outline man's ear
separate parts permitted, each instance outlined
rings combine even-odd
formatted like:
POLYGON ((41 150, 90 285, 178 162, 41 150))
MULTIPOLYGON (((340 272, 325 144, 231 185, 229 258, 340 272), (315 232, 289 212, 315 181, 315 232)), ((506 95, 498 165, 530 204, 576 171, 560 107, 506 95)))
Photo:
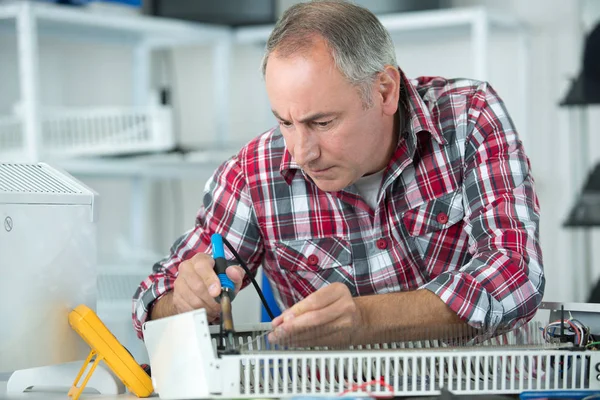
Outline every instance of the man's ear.
POLYGON ((379 73, 377 83, 377 89, 382 102, 382 110, 385 115, 394 115, 398 108, 399 97, 401 81, 400 77, 400 73, 397 67, 389 65, 387 65, 383 72, 379 73))

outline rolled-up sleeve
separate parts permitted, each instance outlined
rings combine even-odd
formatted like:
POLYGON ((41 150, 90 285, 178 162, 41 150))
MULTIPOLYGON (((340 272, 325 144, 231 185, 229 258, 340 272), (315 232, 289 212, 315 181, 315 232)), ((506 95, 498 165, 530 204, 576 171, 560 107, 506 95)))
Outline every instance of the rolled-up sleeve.
MULTIPOLYGON (((153 302, 172 289, 177 276, 180 263, 191 258, 198 253, 210 253, 210 238, 213 233, 219 233, 230 242, 254 274, 261 262, 263 251, 262 241, 256 218, 242 169, 236 156, 220 166, 206 184, 204 192, 203 204, 199 210, 194 227, 176 240, 170 250, 169 255, 155 264, 152 272, 140 285, 133 296, 132 313, 133 325, 138 337, 142 338, 142 325, 148 318, 153 302)), ((227 260, 233 260, 233 255, 225 248, 227 260)), ((245 278, 244 287, 249 281, 249 277, 245 278)))
POLYGON ((483 83, 473 96, 469 109, 469 125, 465 150, 462 192, 465 215, 465 225, 469 238, 470 261, 457 270, 443 273, 422 287, 436 293, 459 317, 470 325, 487 332, 514 328, 532 319, 542 299, 545 283, 541 250, 539 242, 539 206, 527 156, 503 102, 489 85, 483 83))

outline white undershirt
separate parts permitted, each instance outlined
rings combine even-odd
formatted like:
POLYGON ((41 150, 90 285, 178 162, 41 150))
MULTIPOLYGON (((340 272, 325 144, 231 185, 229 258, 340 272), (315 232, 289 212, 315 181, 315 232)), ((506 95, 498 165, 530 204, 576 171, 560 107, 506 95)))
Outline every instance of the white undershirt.
POLYGON ((382 178, 384 173, 384 169, 378 172, 361 178, 354 183, 359 193, 371 208, 375 211, 377 204, 377 196, 382 183, 382 178))

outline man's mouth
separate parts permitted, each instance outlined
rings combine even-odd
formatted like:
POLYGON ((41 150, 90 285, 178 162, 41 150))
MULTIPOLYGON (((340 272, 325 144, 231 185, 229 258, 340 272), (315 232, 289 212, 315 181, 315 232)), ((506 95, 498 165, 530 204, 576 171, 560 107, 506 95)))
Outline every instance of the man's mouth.
POLYGON ((316 174, 316 175, 324 173, 331 169, 333 167, 326 167, 328 168, 316 169, 311 169, 309 170, 311 174, 316 174))

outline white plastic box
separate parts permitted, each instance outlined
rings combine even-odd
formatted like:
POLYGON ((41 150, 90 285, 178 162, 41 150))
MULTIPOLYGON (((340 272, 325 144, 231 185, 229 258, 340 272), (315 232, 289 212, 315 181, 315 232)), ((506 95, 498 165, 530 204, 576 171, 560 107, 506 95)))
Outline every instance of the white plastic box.
POLYGON ((44 164, 22 164, 0 163, 0 271, 2 286, 0 293, 0 372, 5 372, 56 364, 85 359, 89 349, 69 326, 67 318, 70 310, 82 303, 95 310, 97 297, 96 280, 96 193, 67 174, 44 164))

